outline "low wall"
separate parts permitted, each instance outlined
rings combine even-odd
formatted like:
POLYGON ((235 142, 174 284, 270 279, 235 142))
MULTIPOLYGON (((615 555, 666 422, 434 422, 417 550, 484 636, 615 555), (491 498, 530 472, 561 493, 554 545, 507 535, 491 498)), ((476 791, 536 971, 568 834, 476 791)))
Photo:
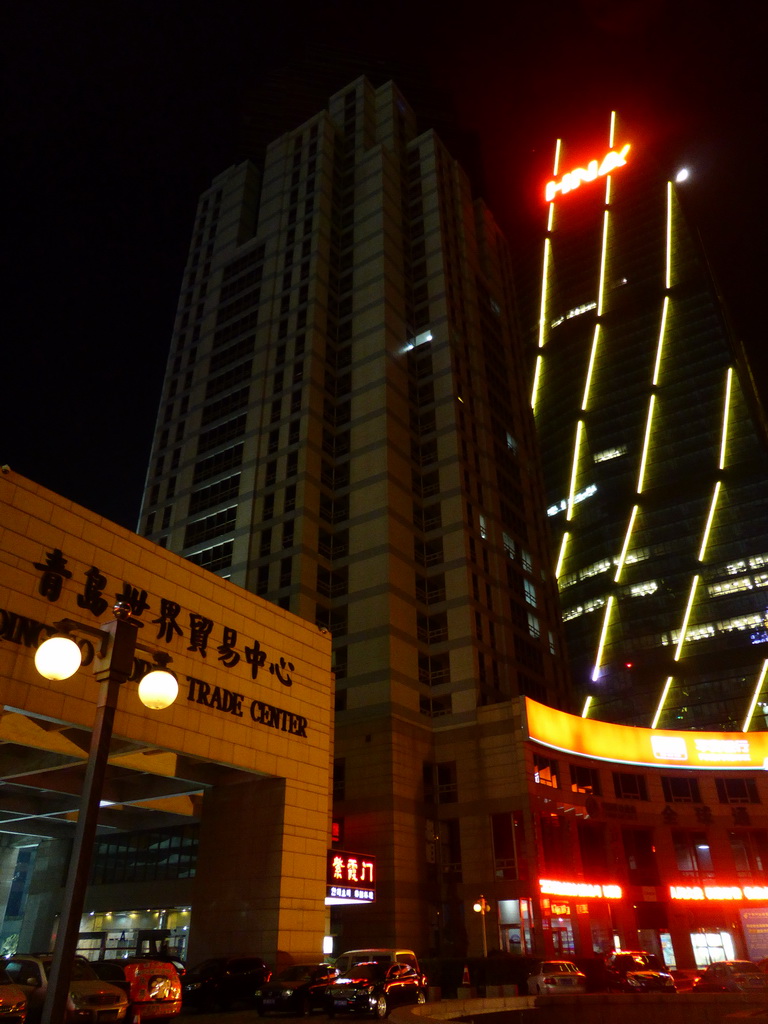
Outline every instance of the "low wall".
POLYGON ((443 1022, 452 1020, 470 1024, 482 1018, 481 1024, 617 1024, 648 1024, 649 1020, 672 1024, 752 1024, 768 1024, 768 994, 759 996, 743 993, 682 993, 671 995, 658 993, 630 994, 605 994, 601 993, 572 996, 503 996, 481 999, 453 999, 394 1009, 389 1017, 396 1024, 426 1024, 430 1021, 443 1022))

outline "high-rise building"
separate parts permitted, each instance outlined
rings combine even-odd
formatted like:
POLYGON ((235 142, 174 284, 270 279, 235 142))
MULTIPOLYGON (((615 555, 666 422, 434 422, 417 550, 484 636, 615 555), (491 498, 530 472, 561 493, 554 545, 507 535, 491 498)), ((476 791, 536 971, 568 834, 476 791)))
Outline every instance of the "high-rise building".
POLYGON ((551 180, 542 191, 542 227, 546 222, 536 361, 532 398, 542 454, 559 589, 574 678, 584 715, 648 727, 738 730, 767 728, 768 689, 765 685, 768 589, 768 466, 763 419, 744 352, 731 331, 700 247, 685 214, 685 176, 661 168, 645 145, 612 117, 603 142, 572 153, 558 143, 551 180))
POLYGON ((508 246, 485 204, 473 198, 467 177, 433 131, 418 132, 414 113, 393 83, 375 89, 363 77, 329 99, 328 107, 269 145, 263 169, 247 162, 221 173, 200 199, 180 299, 140 523, 143 534, 332 633, 336 680, 334 844, 378 857, 377 905, 339 909, 332 920, 339 944, 350 947, 399 942, 420 950, 466 948, 466 931, 481 928, 471 908, 481 892, 505 900, 508 934, 521 924, 514 848, 524 833, 494 752, 510 722, 509 701, 523 693, 560 708, 569 705, 569 689, 522 345, 517 333, 508 246), (499 784, 481 787, 478 773, 499 784))

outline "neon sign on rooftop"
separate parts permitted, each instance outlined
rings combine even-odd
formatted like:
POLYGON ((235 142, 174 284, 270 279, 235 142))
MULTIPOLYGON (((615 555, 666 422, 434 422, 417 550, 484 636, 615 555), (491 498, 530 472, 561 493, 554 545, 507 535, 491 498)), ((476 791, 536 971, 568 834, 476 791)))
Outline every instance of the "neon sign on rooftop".
POLYGON ((586 168, 578 167, 566 173, 558 180, 549 181, 545 188, 545 198, 547 202, 553 202, 559 192, 562 196, 579 187, 582 182, 590 182, 609 174, 614 170, 625 165, 631 144, 626 144, 619 150, 610 150, 601 161, 594 159, 589 162, 586 168))

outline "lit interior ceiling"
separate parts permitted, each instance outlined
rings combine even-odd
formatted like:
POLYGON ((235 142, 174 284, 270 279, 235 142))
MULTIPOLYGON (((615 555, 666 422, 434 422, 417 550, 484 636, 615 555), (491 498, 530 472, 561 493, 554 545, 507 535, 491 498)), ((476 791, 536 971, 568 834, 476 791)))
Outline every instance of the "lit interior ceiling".
MULTIPOLYGON (((55 723, 0 707, 0 845, 29 845, 36 840, 73 838, 91 736, 90 731, 55 723)), ((214 786, 233 784, 254 777, 246 772, 113 737, 104 784, 97 831, 99 835, 148 828, 162 828, 198 819, 205 790, 214 786)))

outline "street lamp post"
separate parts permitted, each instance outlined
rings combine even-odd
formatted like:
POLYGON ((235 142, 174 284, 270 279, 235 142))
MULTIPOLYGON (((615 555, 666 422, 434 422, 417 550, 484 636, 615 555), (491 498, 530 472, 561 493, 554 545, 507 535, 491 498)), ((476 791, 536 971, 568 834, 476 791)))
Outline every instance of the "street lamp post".
POLYGON ((487 958, 487 947, 486 924, 485 918, 490 909, 490 905, 483 895, 481 895, 478 901, 473 906, 473 910, 481 915, 482 923, 483 956, 487 958))
MULTIPOLYGON (((114 608, 115 620, 97 628, 68 620, 58 623, 56 628, 96 635, 101 639, 101 648, 95 657, 94 672, 100 688, 74 838, 62 909, 42 1017, 42 1024, 58 1024, 65 1019, 71 972, 79 936, 79 927, 87 889, 103 785, 107 766, 119 687, 132 675, 135 651, 144 648, 137 641, 138 625, 133 621, 131 604, 120 602, 114 608)), ((152 670, 141 682, 140 697, 150 708, 168 707, 176 698, 179 686, 170 672, 152 670)), ((52 664, 48 659, 51 652, 49 645, 62 647, 62 637, 55 636, 41 644, 34 658, 39 672, 48 679, 67 679, 79 668, 80 658, 65 668, 61 668, 57 657, 52 664)), ((166 664, 170 659, 161 654, 155 654, 155 659, 166 664)), ((69 638, 69 644, 76 649, 75 641, 69 638)))

